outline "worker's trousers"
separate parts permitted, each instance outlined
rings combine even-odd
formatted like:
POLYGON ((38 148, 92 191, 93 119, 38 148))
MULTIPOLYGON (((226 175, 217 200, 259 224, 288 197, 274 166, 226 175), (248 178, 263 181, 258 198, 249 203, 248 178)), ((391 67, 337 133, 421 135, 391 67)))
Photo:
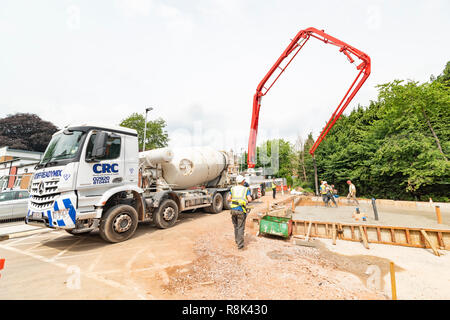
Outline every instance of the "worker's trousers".
POLYGON ((239 249, 243 248, 244 246, 244 235, 245 227, 246 215, 244 212, 237 210, 231 210, 232 221, 234 228, 235 241, 239 249))
POLYGON ((331 193, 327 193, 327 195, 328 199, 327 204, 330 199, 334 204, 337 208, 337 202, 336 204, 335 198, 331 193))
POLYGON ((350 199, 354 201, 354 203, 355 201, 358 206, 359 204, 359 203, 357 199, 356 198, 355 194, 348 194, 347 199, 350 199))
POLYGON ((326 207, 327 205, 328 207, 328 203, 330 199, 329 199, 327 194, 322 194, 322 199, 326 207))
POLYGON ((277 198, 276 197, 276 189, 273 189, 273 199, 277 198))

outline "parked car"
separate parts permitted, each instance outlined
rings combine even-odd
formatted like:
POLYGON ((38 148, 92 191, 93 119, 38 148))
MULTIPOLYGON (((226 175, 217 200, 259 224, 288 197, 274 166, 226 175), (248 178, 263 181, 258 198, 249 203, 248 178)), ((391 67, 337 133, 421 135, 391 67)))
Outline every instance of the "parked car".
POLYGON ((27 213, 28 207, 28 203, 29 195, 28 191, 24 190, 7 190, 0 193, 0 221, 5 220, 21 218, 25 218, 27 213))

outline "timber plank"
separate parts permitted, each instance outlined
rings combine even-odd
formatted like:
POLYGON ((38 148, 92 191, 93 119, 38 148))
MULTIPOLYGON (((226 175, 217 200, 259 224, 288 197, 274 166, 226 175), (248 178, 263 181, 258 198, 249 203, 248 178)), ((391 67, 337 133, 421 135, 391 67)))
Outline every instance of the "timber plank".
POLYGON ((394 243, 396 243, 395 237, 395 233, 394 229, 391 228, 390 230, 391 234, 391 241, 394 243))
POLYGON ((363 241, 364 247, 367 249, 369 249, 369 246, 367 240, 366 235, 364 231, 362 226, 359 226, 359 229, 361 237, 363 241))
POLYGON ((336 245, 336 227, 334 223, 332 226, 332 241, 333 245, 336 245))
POLYGON ((438 251, 432 242, 425 230, 421 230, 421 232, 423 236, 428 243, 432 249, 432 250, 436 256, 440 256, 440 255, 438 251))
MULTIPOLYGON (((334 222, 314 221, 310 220, 314 226, 315 235, 310 231, 310 236, 333 239, 333 244, 336 244, 337 239, 352 241, 362 241, 357 235, 355 228, 363 227, 363 231, 358 233, 366 235, 367 243, 375 243, 406 246, 408 247, 427 248, 431 248, 430 242, 436 248, 450 250, 450 230, 433 229, 401 227, 359 224, 351 223, 343 224, 334 222), (421 230, 426 231, 429 241, 426 240, 421 230)), ((307 235, 309 220, 296 220, 294 223, 294 233, 303 235, 307 235)))
POLYGON ((437 234, 438 244, 441 249, 445 248, 445 246, 442 235, 442 232, 437 232, 437 234))
POLYGON ((408 229, 405 229, 406 243, 408 244, 412 243, 411 242, 409 231, 408 229))

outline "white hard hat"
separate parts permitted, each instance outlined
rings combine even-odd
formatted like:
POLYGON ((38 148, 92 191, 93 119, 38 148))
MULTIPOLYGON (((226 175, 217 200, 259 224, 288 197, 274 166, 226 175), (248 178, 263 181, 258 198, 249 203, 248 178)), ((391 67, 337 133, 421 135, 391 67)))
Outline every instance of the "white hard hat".
POLYGON ((236 182, 240 184, 241 183, 246 179, 241 175, 238 175, 236 178, 236 182))
POLYGON ((327 184, 327 181, 323 181, 324 184, 327 184))

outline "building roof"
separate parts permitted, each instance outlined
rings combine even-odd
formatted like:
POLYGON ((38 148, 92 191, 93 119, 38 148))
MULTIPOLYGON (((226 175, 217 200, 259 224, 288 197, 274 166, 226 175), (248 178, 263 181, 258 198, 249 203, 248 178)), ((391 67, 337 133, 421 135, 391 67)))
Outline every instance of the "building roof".
POLYGON ((5 147, 0 147, 0 155, 1 155, 7 155, 6 152, 22 152, 26 153, 42 155, 43 153, 44 152, 32 151, 28 150, 14 149, 7 146, 3 146, 5 147), (4 154, 2 152, 4 148, 4 154))

